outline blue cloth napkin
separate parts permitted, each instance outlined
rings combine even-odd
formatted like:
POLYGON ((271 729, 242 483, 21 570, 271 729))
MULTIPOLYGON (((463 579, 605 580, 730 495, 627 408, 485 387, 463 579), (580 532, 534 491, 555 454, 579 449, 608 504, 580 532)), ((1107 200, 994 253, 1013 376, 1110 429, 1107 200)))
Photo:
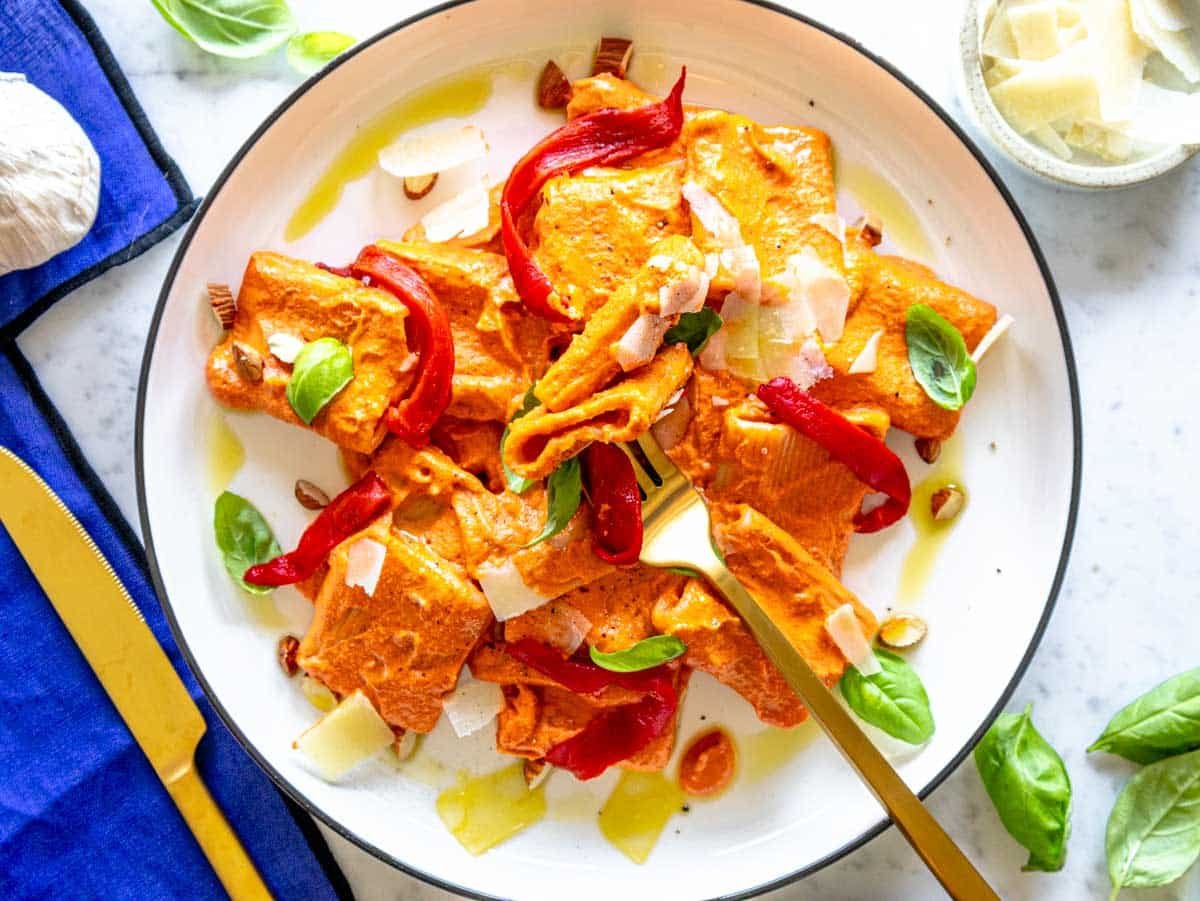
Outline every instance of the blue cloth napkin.
POLYGON ((0 276, 0 331, 16 332, 54 301, 113 266, 137 256, 178 228, 190 217, 198 204, 178 168, 160 145, 109 50, 88 14, 73 0, 0 0, 0 71, 23 73, 28 81, 60 102, 80 124, 97 150, 101 164, 100 204, 95 224, 81 242, 41 266, 0 276))
MULTIPOLYGON (((60 100, 86 129, 102 158, 103 196, 97 222, 83 243, 35 270, 0 277, 0 442, 35 468, 80 520, 117 572, 199 706, 209 728, 196 754, 201 774, 276 897, 291 899, 351 898, 350 890, 312 820, 279 792, 219 720, 180 657, 155 596, 140 543, 85 460, 16 346, 17 335, 42 309, 90 277, 145 250, 187 220, 196 205, 188 186, 153 134, 94 24, 73 0, 0 0, 0 70, 26 72, 28 79, 60 100)), ((188 828, 5 531, 0 527, 0 850, 0 898, 218 899, 225 894, 188 828)))

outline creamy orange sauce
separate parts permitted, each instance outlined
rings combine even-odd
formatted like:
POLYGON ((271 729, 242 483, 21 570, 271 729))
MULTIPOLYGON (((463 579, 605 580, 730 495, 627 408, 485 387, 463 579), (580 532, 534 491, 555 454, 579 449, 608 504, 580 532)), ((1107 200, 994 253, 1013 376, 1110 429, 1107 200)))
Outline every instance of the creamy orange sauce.
POLYGON ((689 744, 680 761, 679 782, 685 793, 698 796, 713 796, 720 793, 732 782, 736 769, 736 751, 732 738, 720 727, 699 735, 689 744))

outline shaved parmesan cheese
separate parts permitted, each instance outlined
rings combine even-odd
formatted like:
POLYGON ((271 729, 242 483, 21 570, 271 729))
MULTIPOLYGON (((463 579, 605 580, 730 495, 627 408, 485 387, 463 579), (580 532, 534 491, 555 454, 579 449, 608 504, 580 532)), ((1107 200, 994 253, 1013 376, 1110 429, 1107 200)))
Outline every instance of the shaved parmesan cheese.
POLYGON ((481 182, 428 211, 421 220, 427 240, 434 243, 473 234, 485 228, 489 221, 490 198, 486 185, 481 182))
POLYGON ((686 433, 692 417, 691 403, 684 396, 673 407, 664 410, 665 414, 659 417, 651 427, 651 432, 663 450, 670 450, 680 442, 686 433))
POLYGON ((325 685, 313 677, 306 675, 301 680, 301 691, 312 706, 323 712, 329 712, 337 706, 338 700, 325 685))
POLYGON ((999 111, 1019 133, 1026 134, 1039 125, 1067 117, 1077 118, 1099 112, 1097 80, 1091 69, 1086 45, 1078 45, 1052 59, 1028 64, 1016 75, 1000 82, 990 89, 990 94, 999 111))
POLYGON ((1030 131, 1029 137, 1051 153, 1063 160, 1070 160, 1073 154, 1071 148, 1050 124, 1040 124, 1030 131))
POLYGON ((981 44, 981 51, 991 57, 1012 59, 1017 57, 1017 47, 1010 27, 1008 13, 1011 4, 1007 0, 998 4, 986 29, 981 44))
POLYGON ((578 649, 592 628, 592 624, 583 613, 570 604, 561 601, 555 604, 555 615, 547 620, 540 634, 541 640, 570 656, 578 649))
POLYGON ((994 343, 1005 334, 1015 320, 1011 315, 1004 313, 984 336, 971 354, 972 361, 978 363, 994 343))
POLYGON ((297 356, 304 346, 306 342, 296 336, 283 332, 275 332, 267 338, 268 348, 273 355, 282 362, 290 365, 294 362, 297 356))
POLYGON ((726 351, 728 336, 727 329, 723 326, 716 333, 711 336, 700 353, 698 359, 701 366, 708 371, 721 371, 727 368, 726 357, 726 351))
POLYGON ((419 743, 419 734, 410 730, 405 730, 402 736, 394 742, 393 747, 394 752, 398 761, 403 761, 409 759, 414 754, 419 743))
POLYGON ((721 315, 724 323, 722 328, 717 334, 726 333, 724 352, 726 359, 749 359, 757 356, 759 339, 758 328, 760 311, 757 305, 746 301, 736 293, 729 293, 722 306, 721 315))
POLYGON ((659 292, 660 315, 665 316, 674 316, 688 312, 696 312, 704 306, 709 286, 709 278, 704 272, 692 267, 683 278, 662 286, 659 292))
POLYGON ((1131 0, 1131 6, 1141 6, 1154 24, 1161 29, 1168 31, 1180 31, 1191 27, 1193 23, 1189 19, 1182 7, 1181 0, 1131 0))
POLYGON ((873 373, 877 367, 877 357, 879 341, 884 334, 883 330, 876 330, 868 339, 865 345, 848 369, 849 374, 864 374, 873 373))
POLYGON ((673 257, 665 255, 654 255, 646 261, 645 266, 664 272, 669 270, 674 266, 676 261, 673 257))
POLYGON ((622 369, 627 372, 646 364, 654 357, 670 324, 670 319, 651 313, 643 313, 612 347, 613 356, 622 369))
POLYGON ((844 604, 831 613, 826 619, 825 628, 830 637, 849 663, 855 666, 863 676, 870 676, 881 672, 881 667, 864 633, 861 625, 850 604, 844 604))
POLYGON ((527 585, 512 560, 508 559, 498 566, 487 561, 478 566, 475 575, 497 620, 501 622, 541 606, 550 600, 550 597, 541 595, 527 585))
MULTIPOLYGON (((781 373, 788 377, 802 390, 807 390, 820 381, 832 377, 834 373, 818 343, 810 338, 801 345, 800 352, 794 356, 788 371, 781 373)), ((769 375, 774 377, 775 373, 770 371, 769 375)))
POLYGON ((390 174, 399 177, 429 175, 446 171, 460 165, 484 158, 489 150, 482 130, 472 124, 456 128, 404 137, 378 152, 378 160, 381 167, 390 174))
POLYGON ((1136 139, 1158 144, 1189 144, 1200 143, 1200 93, 1188 94, 1177 91, 1166 90, 1148 82, 1144 87, 1140 107, 1132 122, 1120 127, 1126 134, 1136 139))
POLYGON ((458 737, 465 737, 477 731, 493 721, 504 706, 504 698, 500 684, 475 680, 465 668, 461 673, 455 690, 443 703, 443 709, 452 728, 458 737))
POLYGON ((734 290, 745 300, 751 303, 758 303, 761 296, 761 274, 759 261, 753 246, 743 245, 738 247, 725 249, 720 252, 720 262, 732 275, 734 283, 734 290))
POLYGON ((393 743, 395 737, 390 727, 380 716, 361 690, 356 690, 296 740, 294 746, 313 762, 321 776, 328 781, 333 781, 393 743))
POLYGON ((1143 66, 1147 53, 1145 45, 1139 40, 1132 27, 1129 0, 1091 0, 1081 8, 1089 39, 1078 47, 1091 48, 1091 71, 1096 79, 1100 117, 1107 122, 1116 122, 1128 120, 1135 110, 1142 81, 1143 66))
POLYGON ((681 193, 688 202, 692 213, 707 233, 723 248, 731 249, 744 246, 739 224, 715 196, 694 181, 687 181, 682 186, 681 193))
POLYGON ((1058 41, 1058 10, 1054 0, 1046 0, 1012 7, 1008 12, 1008 21, 1016 47, 1018 58, 1025 60, 1043 60, 1054 56, 1060 49, 1058 41))
POLYGON ((833 343, 840 339, 843 331, 850 297, 849 286, 842 274, 826 265, 814 249, 806 246, 799 254, 790 255, 784 277, 789 288, 789 298, 792 303, 806 303, 811 313, 816 329, 826 343, 833 343))
POLYGON ((344 582, 347 587, 361 587, 368 596, 373 596, 386 558, 387 550, 383 544, 370 538, 357 539, 347 550, 347 558, 344 582))
POLYGON ((1188 81, 1194 83, 1200 81, 1200 60, 1194 48, 1189 30, 1170 30, 1159 25, 1151 14, 1147 3, 1140 0, 1130 0, 1130 17, 1133 31, 1147 45, 1157 51, 1181 73, 1188 81))
POLYGON ((720 265, 719 253, 707 253, 705 256, 705 266, 704 270, 705 274, 711 281, 718 273, 720 265))

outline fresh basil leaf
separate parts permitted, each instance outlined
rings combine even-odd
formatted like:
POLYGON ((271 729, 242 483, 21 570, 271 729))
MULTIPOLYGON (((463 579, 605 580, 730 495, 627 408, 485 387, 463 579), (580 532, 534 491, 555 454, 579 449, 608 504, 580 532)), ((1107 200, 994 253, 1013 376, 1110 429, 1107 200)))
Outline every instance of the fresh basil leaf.
POLYGON ((1124 707, 1112 718, 1100 736, 1087 750, 1109 752, 1138 763, 1145 764, 1200 747, 1200 667, 1167 680, 1124 707))
POLYGON ((678 575, 690 577, 699 577, 701 574, 696 570, 684 567, 668 566, 663 568, 669 572, 678 575))
POLYGON ((674 635, 659 634, 642 640, 633 645, 622 650, 610 653, 599 652, 593 647, 589 647, 590 658, 594 664, 609 671, 625 673, 646 670, 682 656, 686 651, 686 644, 674 635))
POLYGON ((306 344, 296 356, 286 391, 287 398, 294 411, 306 424, 310 424, 316 416, 351 380, 354 374, 352 355, 348 347, 335 338, 325 337, 306 344))
POLYGON ((324 32, 310 32, 294 35, 288 42, 286 50, 287 61, 294 69, 304 75, 312 75, 356 43, 354 36, 338 32, 326 31, 324 32))
POLYGON ((286 0, 151 0, 156 9, 171 26, 206 52, 222 56, 242 59, 262 56, 283 44, 296 31, 296 23, 286 0))
POLYGON ((1105 846, 1110 878, 1115 894, 1120 888, 1161 886, 1176 880, 1200 857, 1200 750, 1152 763, 1133 776, 1118 796, 1107 823, 1105 846))
POLYGON ((933 736, 935 727, 927 695, 919 676, 902 657, 882 649, 875 651, 881 666, 881 672, 871 676, 864 676, 853 666, 847 668, 840 682, 840 690, 850 708, 865 721, 894 737, 913 745, 923 744, 933 736))
POLYGON ((269 526, 258 510, 247 499, 226 490, 217 499, 214 510, 214 531, 216 543, 221 552, 226 569, 243 590, 255 594, 268 594, 273 588, 247 584, 243 578, 245 571, 251 566, 269 561, 282 553, 269 526))
POLYGON ((909 363, 914 376, 925 392, 938 405, 949 410, 958 410, 968 401, 974 392, 976 381, 976 369, 960 332, 932 308, 923 304, 914 304, 908 308, 906 319, 906 340, 909 363))
POLYGON ((582 495, 582 473, 579 458, 574 457, 561 464, 547 479, 547 520, 544 528, 539 535, 524 546, 526 548, 532 547, 557 534, 565 528, 580 506, 582 495))
MULTIPOLYGON (((509 429, 507 425, 500 440, 500 452, 502 468, 506 484, 510 491, 521 495, 534 484, 534 480, 524 478, 511 471, 503 461, 504 447, 509 434, 509 429)), ((535 385, 531 385, 523 397, 522 408, 515 413, 510 421, 514 421, 528 414, 540 404, 534 393, 535 385)))
POLYGON ((1037 731, 1032 722, 1030 705, 1022 714, 1002 714, 987 732, 974 751, 974 759, 984 786, 1009 834, 1031 854, 1023 870, 1057 871, 1063 867, 1070 828, 1071 788, 1068 773, 1060 756, 1037 731))
POLYGON ((700 353, 713 335, 721 328, 723 321, 718 313, 707 307, 695 312, 683 313, 676 324, 667 330, 664 336, 664 345, 685 343, 693 356, 700 353))

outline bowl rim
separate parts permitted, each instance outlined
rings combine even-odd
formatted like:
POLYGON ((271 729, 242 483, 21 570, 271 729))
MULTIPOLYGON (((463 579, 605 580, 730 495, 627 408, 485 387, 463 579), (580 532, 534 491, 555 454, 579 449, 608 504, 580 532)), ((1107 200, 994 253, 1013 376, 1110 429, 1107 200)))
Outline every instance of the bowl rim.
MULTIPOLYGON (((373 846, 307 798, 259 753, 213 692, 190 649, 177 620, 163 580, 151 532, 146 485, 145 416, 150 373, 159 330, 176 277, 196 233, 220 191, 262 136, 311 88, 357 54, 416 23, 453 9, 469 7, 478 0, 446 0, 395 23, 356 45, 294 89, 247 138, 214 181, 182 239, 165 276, 148 333, 139 376, 135 426, 135 468, 139 522, 152 582, 179 651, 221 720, 255 763, 269 776, 283 796, 343 838, 383 862, 434 887, 480 901, 503 900, 434 876, 373 846)), ((938 788, 965 760, 1008 703, 1039 646, 1057 602, 1065 576, 1075 532, 1080 502, 1083 444, 1080 396, 1076 364, 1062 303, 1049 268, 1036 237, 1008 188, 978 146, 936 101, 896 67, 849 36, 806 15, 769 0, 727 0, 755 6, 797 21, 846 45, 902 84, 925 104, 973 156, 1007 206, 1023 234, 1047 290, 1059 332, 1068 384, 1073 444, 1069 505, 1059 557, 1043 610, 1023 656, 992 709, 963 746, 916 794, 923 800, 938 788)), ((893 824, 885 813, 879 822, 822 857, 790 873, 714 900, 741 901, 787 886, 826 867, 870 842, 893 824)))
POLYGON ((998 4, 998 0, 967 0, 960 35, 961 79, 967 100, 980 120, 984 131, 1000 149, 1012 159, 1033 173, 1052 182, 1076 188, 1099 190, 1113 190, 1136 186, 1162 176, 1185 163, 1200 152, 1200 144, 1182 144, 1165 147, 1155 154, 1135 161, 1114 165, 1087 165, 1062 160, 1019 134, 996 108, 983 77, 982 28, 985 13, 998 4))

